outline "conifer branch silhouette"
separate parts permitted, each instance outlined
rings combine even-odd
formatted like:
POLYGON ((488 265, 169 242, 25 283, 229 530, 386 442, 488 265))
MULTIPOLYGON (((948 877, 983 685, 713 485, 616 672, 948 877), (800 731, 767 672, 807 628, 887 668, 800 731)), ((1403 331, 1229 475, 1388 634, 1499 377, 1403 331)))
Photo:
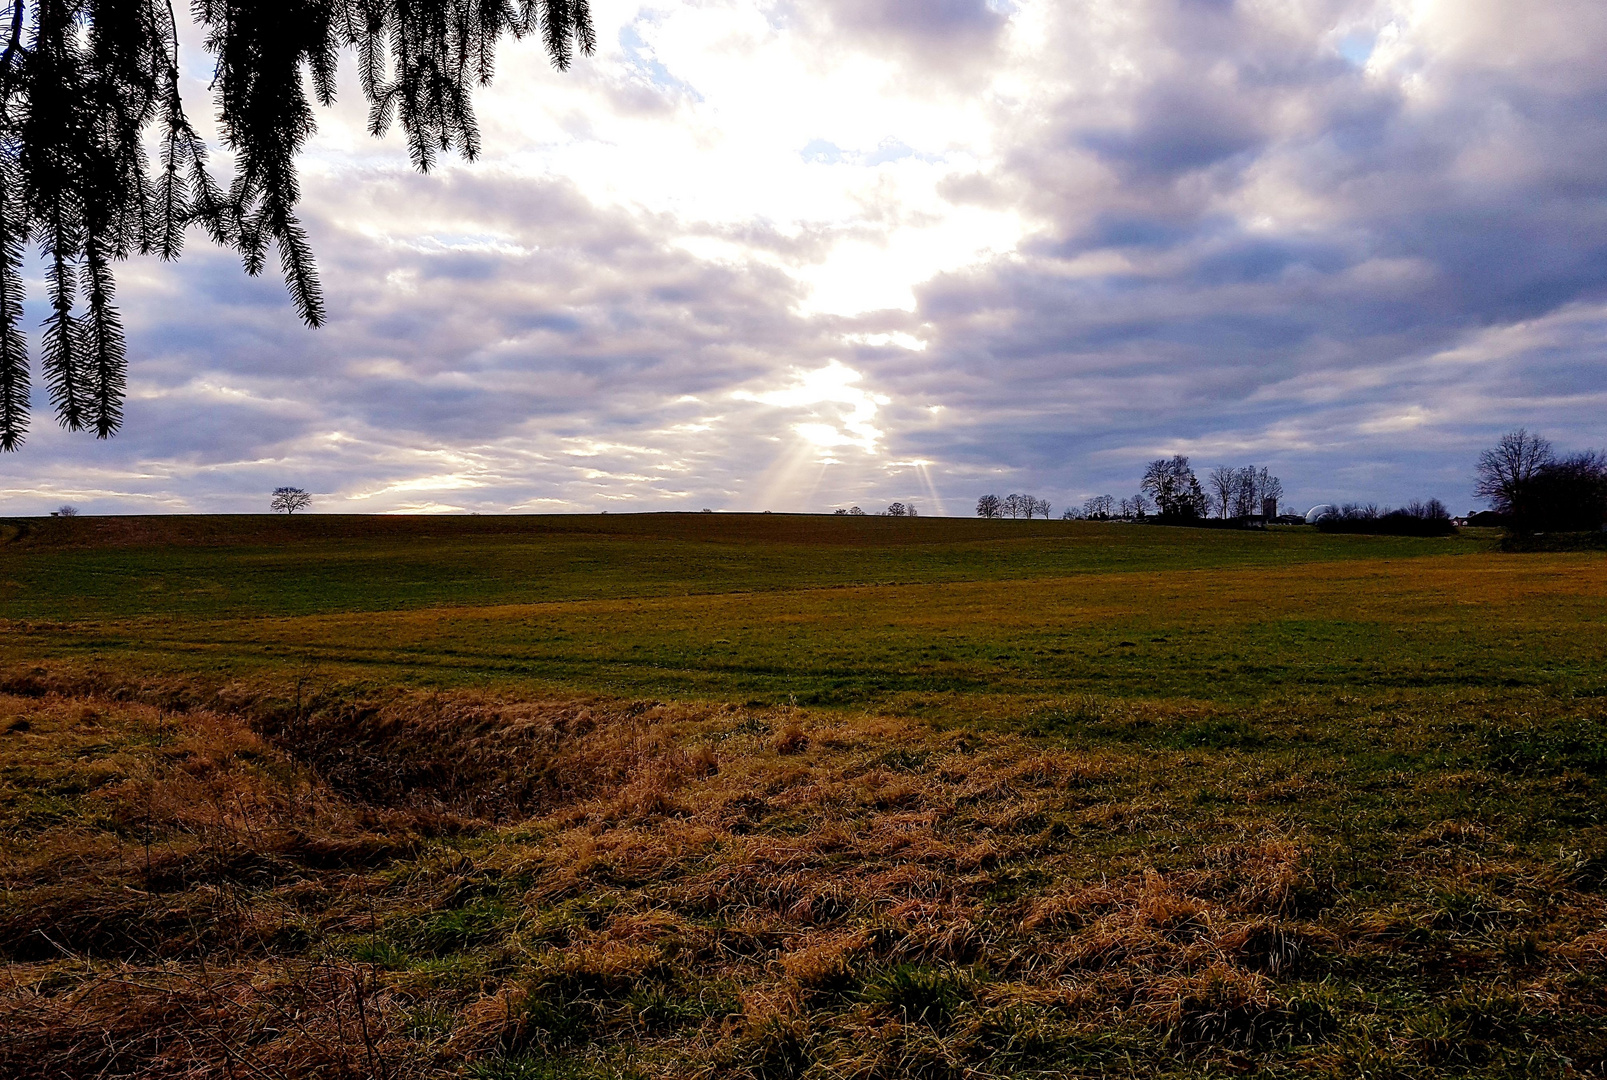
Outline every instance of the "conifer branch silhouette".
POLYGON ((16 451, 26 439, 30 412, 30 371, 23 317, 25 252, 36 245, 45 259, 48 311, 41 328, 40 359, 45 384, 61 426, 109 439, 122 426, 127 367, 125 334, 115 300, 115 264, 136 252, 178 259, 191 224, 239 254, 247 274, 261 274, 274 247, 297 315, 313 328, 325 322, 325 308, 311 244, 296 211, 300 196, 296 158, 316 129, 314 106, 333 104, 340 53, 354 49, 371 132, 380 137, 399 121, 415 168, 428 172, 444 152, 476 158, 481 141, 472 106, 473 90, 493 79, 496 45, 505 37, 539 35, 549 59, 560 71, 596 46, 587 0, 196 0, 191 12, 215 61, 212 84, 222 144, 235 156, 234 177, 225 190, 207 170, 207 147, 186 116, 179 89, 178 21, 170 0, 0 0, 0 340, 0 451, 16 451), (145 145, 154 130, 157 162, 154 178, 145 145))

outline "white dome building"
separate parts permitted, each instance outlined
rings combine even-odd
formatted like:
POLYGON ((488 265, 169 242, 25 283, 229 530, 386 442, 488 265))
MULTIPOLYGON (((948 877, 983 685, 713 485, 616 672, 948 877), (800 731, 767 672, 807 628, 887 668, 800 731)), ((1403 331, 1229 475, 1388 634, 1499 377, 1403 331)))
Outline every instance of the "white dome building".
POLYGON ((1307 524, 1313 524, 1324 515, 1335 510, 1334 506, 1330 504, 1320 504, 1309 509, 1304 517, 1307 524))

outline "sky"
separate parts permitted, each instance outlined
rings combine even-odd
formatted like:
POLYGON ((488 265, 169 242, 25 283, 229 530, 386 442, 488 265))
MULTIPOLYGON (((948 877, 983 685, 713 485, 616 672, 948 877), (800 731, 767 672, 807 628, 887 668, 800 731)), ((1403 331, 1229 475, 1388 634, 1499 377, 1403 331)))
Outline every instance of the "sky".
MULTIPOLYGON (((304 329, 273 271, 254 280, 197 234, 179 263, 134 258, 119 273, 131 366, 125 430, 109 442, 56 429, 41 385, 27 447, 0 459, 0 514, 37 514, 68 502, 86 513, 262 512, 274 486, 305 487, 320 512, 828 511, 906 501, 925 514, 969 514, 981 493, 1033 492, 1059 510, 1096 494, 1131 495, 1148 459, 1183 452, 1197 466, 1263 464, 1282 478, 1287 506, 1436 497, 1466 511, 1478 451, 1520 425, 1567 449, 1607 446, 1607 5, 1597 0, 723 0, 681 3, 592 0, 599 49, 558 74, 533 42, 505 44, 494 84, 477 98, 484 153, 418 175, 398 136, 372 140, 352 64, 303 161, 303 214, 319 260, 330 318, 322 330, 304 329)), ((208 60, 192 30, 184 54, 191 117, 206 121, 208 60)), ((44 317, 36 280, 28 317, 44 317)))

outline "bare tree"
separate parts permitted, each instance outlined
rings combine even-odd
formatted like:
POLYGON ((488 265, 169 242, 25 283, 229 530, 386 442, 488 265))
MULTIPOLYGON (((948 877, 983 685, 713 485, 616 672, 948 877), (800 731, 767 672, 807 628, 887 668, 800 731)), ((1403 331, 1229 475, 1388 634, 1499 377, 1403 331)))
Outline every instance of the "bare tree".
POLYGON ((1002 501, 996 494, 987 494, 979 498, 976 508, 977 515, 985 519, 996 519, 1001 517, 1003 510, 1002 501))
POLYGON ((1283 495, 1283 487, 1279 478, 1271 474, 1269 468, 1263 467, 1257 472, 1257 512, 1265 518, 1271 519, 1277 516, 1277 506, 1283 495))
POLYGON ((901 517, 907 516, 907 508, 904 503, 895 501, 889 505, 886 512, 886 516, 901 517))
POLYGON ((79 515, 79 510, 74 506, 70 504, 63 504, 54 512, 53 516, 64 517, 75 517, 79 515))
POLYGON ((1474 495, 1488 500, 1495 511, 1523 520, 1529 516, 1532 490, 1537 477, 1553 463, 1554 457, 1551 445, 1547 440, 1520 428, 1501 437, 1496 446, 1483 452, 1479 460, 1474 495))
POLYGON ((1243 518, 1253 516, 1258 512, 1257 499, 1257 469, 1253 466, 1247 466, 1234 471, 1233 510, 1232 517, 1243 518))
POLYGON ((1086 518, 1092 520, 1107 520, 1111 518, 1116 508, 1116 503, 1111 495, 1099 495, 1085 501, 1083 511, 1086 518))
POLYGON ((1238 485, 1238 472, 1230 466, 1218 466, 1212 470, 1207 479, 1207 490, 1220 517, 1224 519, 1229 517, 1233 508, 1238 485))
POLYGON ((1051 508, 1050 503, 1046 500, 1036 498, 1032 496, 1026 496, 1029 501, 1028 516, 1029 518, 1035 515, 1040 516, 1047 520, 1049 516, 1051 508))
POLYGON ((1001 503, 1001 509, 1004 516, 1014 519, 1021 517, 1023 508, 1022 504, 1023 496, 1016 493, 1011 493, 1004 497, 1001 503))
POLYGON ((856 505, 850 507, 848 511, 848 516, 865 516, 864 511, 856 505))
POLYGON ((1279 478, 1271 474, 1269 469, 1263 467, 1258 474, 1258 481, 1259 495, 1262 500, 1270 499, 1281 500, 1285 491, 1279 478))
POLYGON ((311 495, 303 489, 295 487, 279 487, 274 490, 270 505, 272 511, 292 514, 297 511, 307 509, 311 503, 311 495))

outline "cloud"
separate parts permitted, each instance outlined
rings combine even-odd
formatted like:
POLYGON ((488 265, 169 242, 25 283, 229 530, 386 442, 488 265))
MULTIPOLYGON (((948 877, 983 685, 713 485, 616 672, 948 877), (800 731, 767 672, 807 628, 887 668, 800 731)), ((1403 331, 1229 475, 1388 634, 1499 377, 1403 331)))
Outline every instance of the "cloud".
MULTIPOLYGON (((1577 0, 1524 8, 1496 0, 1296 0, 1283 4, 1134 0, 749 5, 723 0, 638 6, 602 0, 599 54, 565 75, 548 71, 534 42, 504 48, 496 85, 479 99, 487 157, 415 175, 397 138, 371 141, 350 67, 306 162, 305 211, 329 291, 330 326, 301 329, 277 281, 245 278, 232 257, 199 244, 175 266, 135 259, 121 279, 133 359, 127 431, 109 444, 61 434, 43 417, 0 483, 0 512, 38 512, 72 500, 94 510, 259 509, 280 482, 312 488, 322 510, 823 509, 852 502, 963 506, 983 490, 1032 490, 1061 504, 1132 489, 1146 457, 1183 451, 1201 464, 1269 463, 1296 502, 1438 496, 1460 507, 1475 452, 1506 428, 1525 424, 1568 446, 1603 445, 1607 282, 1607 8, 1577 0)), ((198 118, 208 113, 199 81, 187 87, 198 118)))

